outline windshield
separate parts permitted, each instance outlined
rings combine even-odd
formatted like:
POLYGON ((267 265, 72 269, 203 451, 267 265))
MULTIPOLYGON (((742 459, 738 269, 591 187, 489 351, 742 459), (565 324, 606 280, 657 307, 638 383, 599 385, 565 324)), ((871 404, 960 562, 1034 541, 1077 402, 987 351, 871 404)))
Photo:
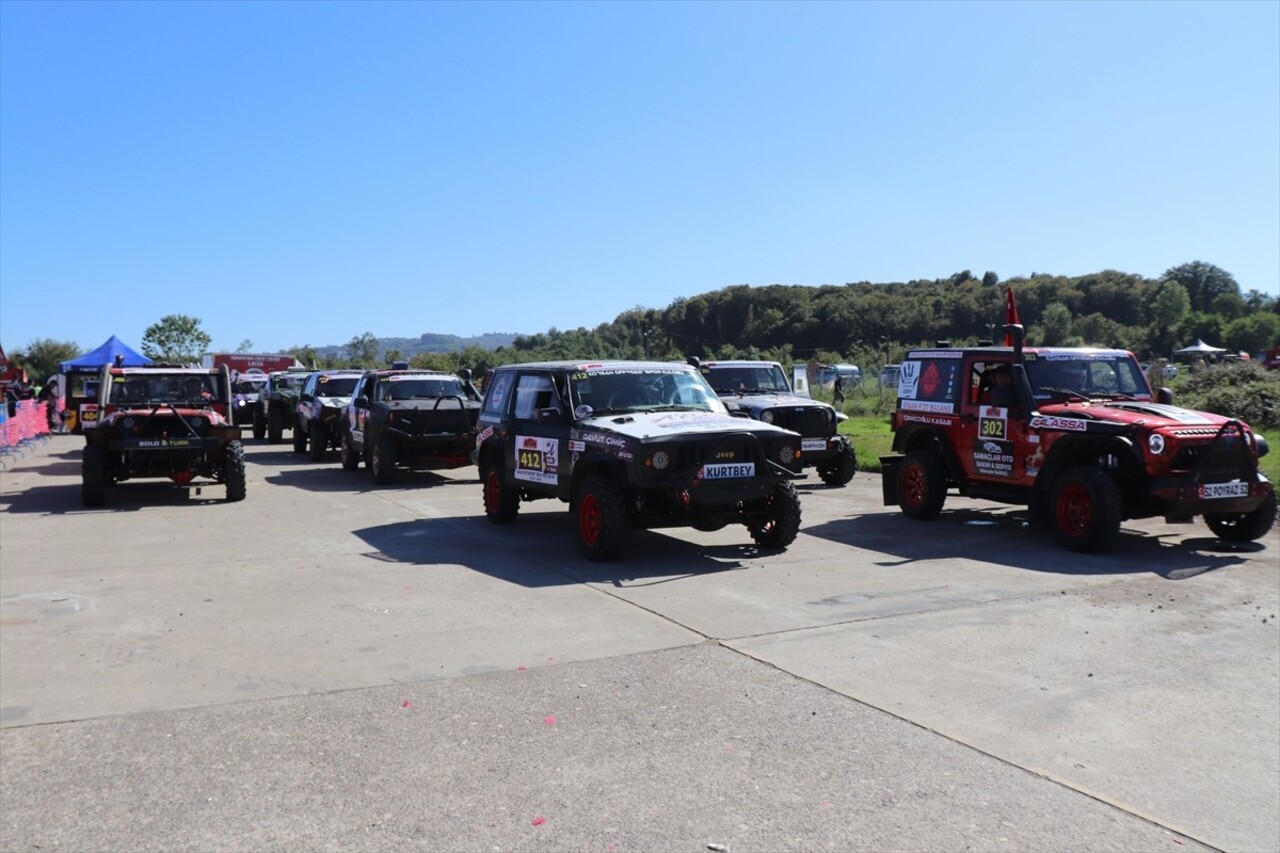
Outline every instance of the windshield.
POLYGON ((351 395, 359 378, 358 376, 345 376, 323 377, 318 380, 315 392, 317 396, 334 397, 342 397, 351 395))
POLYGON ((595 414, 663 410, 707 411, 725 413, 725 408, 703 377, 694 371, 681 368, 664 369, 657 367, 598 370, 573 374, 571 381, 571 393, 575 416, 581 418, 595 414))
POLYGON ((1152 392, 1137 362, 1128 353, 1055 353, 1028 360, 1025 367, 1037 400, 1066 397, 1120 397, 1151 398, 1152 392))
POLYGON ((218 401, 218 384, 213 381, 214 377, 206 374, 165 374, 129 375, 112 376, 108 399, 110 405, 148 405, 162 403, 187 403, 203 405, 218 401))
POLYGON ((712 366, 703 368, 703 374, 717 393, 750 393, 773 392, 790 393, 791 390, 784 373, 779 365, 752 365, 750 366, 712 366))
POLYGON ((265 378, 251 380, 243 379, 232 382, 232 392, 235 394, 255 394, 260 393, 265 382, 265 378))
POLYGON ((432 377, 430 378, 395 378, 379 383, 376 393, 377 400, 398 400, 427 399, 443 397, 457 397, 466 398, 467 395, 459 379, 447 377, 432 377))

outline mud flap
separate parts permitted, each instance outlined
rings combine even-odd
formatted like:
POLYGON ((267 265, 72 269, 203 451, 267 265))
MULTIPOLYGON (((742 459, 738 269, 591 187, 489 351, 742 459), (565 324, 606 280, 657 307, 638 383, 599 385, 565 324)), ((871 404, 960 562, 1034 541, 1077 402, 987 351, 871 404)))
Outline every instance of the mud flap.
POLYGON ((905 458, 903 455, 880 456, 883 502, 886 506, 898 504, 898 480, 896 472, 898 467, 905 458))

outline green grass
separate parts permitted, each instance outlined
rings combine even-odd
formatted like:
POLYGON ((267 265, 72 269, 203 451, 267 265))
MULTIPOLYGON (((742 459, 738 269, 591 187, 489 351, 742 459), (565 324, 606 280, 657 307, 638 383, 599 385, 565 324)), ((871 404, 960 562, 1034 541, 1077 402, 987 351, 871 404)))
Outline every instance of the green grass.
MULTIPOLYGON (((839 432, 850 437, 858 459, 858 470, 877 473, 880 469, 879 457, 891 453, 892 439, 887 414, 851 414, 849 419, 840 424, 839 432)), ((1280 430, 1265 430, 1260 432, 1269 444, 1271 452, 1260 460, 1260 468, 1272 483, 1280 482, 1280 430)))

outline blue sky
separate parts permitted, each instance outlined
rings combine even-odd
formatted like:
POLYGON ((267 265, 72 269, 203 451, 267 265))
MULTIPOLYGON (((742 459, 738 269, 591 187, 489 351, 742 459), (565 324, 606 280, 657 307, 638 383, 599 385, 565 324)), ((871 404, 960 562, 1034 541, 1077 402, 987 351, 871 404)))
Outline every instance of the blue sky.
POLYGON ((1232 272, 1243 289, 1280 295, 1280 2, 820 2, 391 2, 4 2, 0 2, 0 344, 15 350, 38 338, 74 341, 87 350, 114 333, 138 347, 146 327, 168 313, 198 316, 217 348, 341 344, 366 331, 381 337, 593 328, 636 306, 652 308, 734 284, 833 284, 939 278, 966 269, 1007 278, 1038 272, 1071 275, 1114 269, 1155 277, 1172 266, 1200 259, 1232 272))

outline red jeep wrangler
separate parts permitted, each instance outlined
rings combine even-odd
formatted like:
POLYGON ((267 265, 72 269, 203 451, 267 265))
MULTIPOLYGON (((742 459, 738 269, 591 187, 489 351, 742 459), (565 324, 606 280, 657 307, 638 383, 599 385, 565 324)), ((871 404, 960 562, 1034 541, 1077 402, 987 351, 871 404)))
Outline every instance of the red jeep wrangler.
POLYGON ((100 416, 97 427, 86 431, 82 460, 82 503, 89 507, 103 506, 107 487, 133 478, 164 478, 184 487, 198 477, 226 485, 227 501, 240 501, 246 497, 245 463, 240 429, 231 422, 231 387, 228 368, 208 369, 173 367, 105 367, 101 377, 99 402, 100 416))
POLYGON ((1277 514, 1275 487, 1258 470, 1257 459, 1268 451, 1265 440, 1239 420, 1175 407, 1169 389, 1153 392, 1133 354, 1123 350, 1023 347, 1021 326, 1009 326, 1013 345, 972 348, 939 347, 910 351, 901 365, 897 409, 892 417, 894 455, 881 457, 884 504, 897 504, 908 517, 927 520, 939 514, 949 489, 965 496, 1028 506, 1032 521, 1047 521, 1063 546, 1076 551, 1103 550, 1116 538, 1122 519, 1162 516, 1169 521, 1187 521, 1200 514, 1221 540, 1256 541, 1270 530, 1277 514))

